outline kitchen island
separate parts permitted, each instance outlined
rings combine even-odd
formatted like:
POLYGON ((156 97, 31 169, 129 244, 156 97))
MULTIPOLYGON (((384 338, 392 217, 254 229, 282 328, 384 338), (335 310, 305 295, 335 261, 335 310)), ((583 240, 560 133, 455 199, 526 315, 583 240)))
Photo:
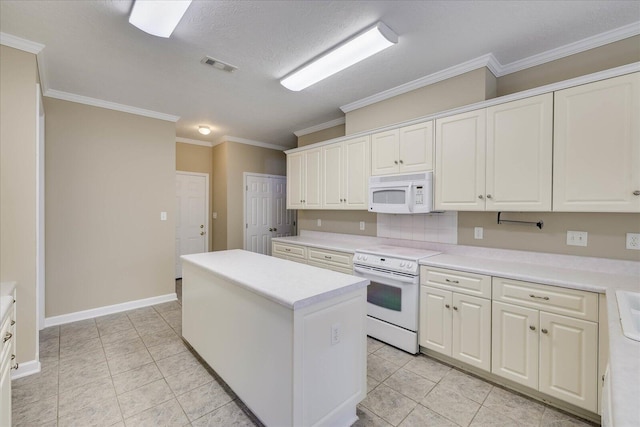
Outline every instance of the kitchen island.
POLYGON ((349 426, 357 420, 356 406, 366 395, 366 287, 369 282, 357 277, 241 250, 231 250, 183 256, 183 337, 266 426, 349 426))

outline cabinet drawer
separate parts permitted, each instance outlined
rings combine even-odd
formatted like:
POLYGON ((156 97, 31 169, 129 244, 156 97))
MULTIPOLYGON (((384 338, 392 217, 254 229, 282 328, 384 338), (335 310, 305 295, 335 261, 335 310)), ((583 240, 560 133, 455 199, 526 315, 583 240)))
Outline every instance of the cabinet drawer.
POLYGON ((291 258, 298 258, 303 260, 306 259, 306 247, 288 244, 285 244, 277 242, 273 242, 272 250, 272 254, 276 255, 282 255, 279 257, 291 258))
POLYGON ((502 278, 493 277, 493 300, 511 303, 543 310, 549 312, 597 322, 598 318, 598 294, 590 292, 583 291, 502 278))
POLYGON ((353 254, 341 252, 313 248, 309 248, 308 258, 310 262, 311 261, 318 262, 341 268, 352 269, 352 262, 353 254))
POLYGON ((487 298, 491 298, 491 277, 483 275, 431 267, 421 267, 421 273, 420 278, 421 284, 443 289, 449 290, 465 294, 487 298))

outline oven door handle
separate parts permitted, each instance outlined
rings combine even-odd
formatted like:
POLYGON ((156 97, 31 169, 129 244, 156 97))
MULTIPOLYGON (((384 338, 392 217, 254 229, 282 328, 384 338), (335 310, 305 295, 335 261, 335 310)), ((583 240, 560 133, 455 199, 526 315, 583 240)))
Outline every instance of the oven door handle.
POLYGON ((396 281, 408 284, 417 284, 414 278, 399 276, 394 276, 358 267, 354 267, 354 272, 362 274, 366 276, 374 276, 396 281))

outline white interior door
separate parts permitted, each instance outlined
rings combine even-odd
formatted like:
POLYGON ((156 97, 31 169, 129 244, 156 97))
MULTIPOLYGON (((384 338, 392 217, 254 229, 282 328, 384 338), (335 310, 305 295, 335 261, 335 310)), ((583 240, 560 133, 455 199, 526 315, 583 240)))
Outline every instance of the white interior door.
POLYGON ((180 255, 208 252, 207 236, 208 224, 207 208, 208 204, 208 174, 177 172, 176 179, 176 255, 175 265, 176 278, 182 277, 180 255))
POLYGON ((295 211, 286 209, 286 177, 261 175, 257 174, 245 174, 245 250, 263 254, 271 255, 271 237, 292 236, 295 223, 295 211))

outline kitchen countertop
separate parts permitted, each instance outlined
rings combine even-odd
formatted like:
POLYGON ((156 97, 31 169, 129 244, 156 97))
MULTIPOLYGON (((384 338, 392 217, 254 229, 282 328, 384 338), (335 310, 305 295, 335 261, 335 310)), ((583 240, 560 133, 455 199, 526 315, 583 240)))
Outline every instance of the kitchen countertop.
POLYGON ((181 256, 183 261, 195 265, 233 282, 250 291, 293 310, 300 309, 367 286, 370 281, 358 277, 306 265, 242 250, 229 250, 181 256))
MULTIPOLYGON (((472 247, 425 242, 406 241, 406 246, 437 250, 444 253, 421 260, 421 265, 458 270, 606 294, 608 313, 609 351, 609 373, 611 381, 611 405, 614 425, 622 427, 640 425, 640 406, 637 401, 640 394, 640 343, 623 336, 615 291, 621 289, 640 292, 640 263, 631 261, 620 261, 607 259, 472 247)), ((349 236, 326 233, 310 232, 301 236, 273 239, 278 241, 352 252, 357 249, 382 243, 403 246, 403 242, 395 239, 370 238, 366 241, 359 236, 349 236)))

